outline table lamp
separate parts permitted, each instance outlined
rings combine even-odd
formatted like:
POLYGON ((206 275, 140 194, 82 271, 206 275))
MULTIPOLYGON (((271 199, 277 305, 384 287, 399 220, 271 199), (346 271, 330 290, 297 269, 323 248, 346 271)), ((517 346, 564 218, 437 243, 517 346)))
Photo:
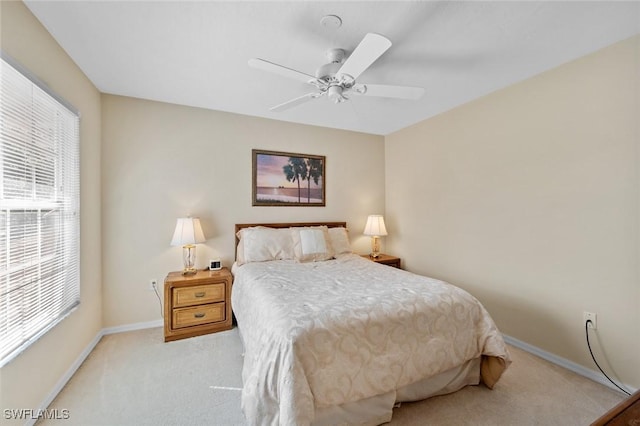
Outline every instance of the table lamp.
POLYGON ((196 253, 196 248, 195 244, 204 242, 205 238, 202 229, 199 218, 185 217, 187 218, 178 218, 171 244, 173 246, 183 246, 183 262, 184 264, 183 275, 188 275, 195 274, 197 271, 195 267, 196 253))
POLYGON ((371 236, 372 238, 371 245, 372 243, 372 251, 370 254, 371 257, 376 258, 380 255, 380 249, 379 236, 387 236, 387 231, 384 222, 383 215, 369 215, 365 226, 364 235, 371 236))

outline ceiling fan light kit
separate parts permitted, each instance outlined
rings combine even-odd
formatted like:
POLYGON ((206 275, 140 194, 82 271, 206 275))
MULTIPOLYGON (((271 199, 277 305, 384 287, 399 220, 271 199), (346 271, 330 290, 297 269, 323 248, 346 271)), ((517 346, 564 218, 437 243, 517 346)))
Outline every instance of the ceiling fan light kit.
MULTIPOLYGON (((356 83, 357 78, 367 69, 385 52, 391 47, 392 43, 384 36, 369 32, 345 61, 346 51, 339 48, 328 49, 326 55, 329 62, 319 67, 315 72, 315 77, 299 71, 258 58, 250 59, 248 64, 255 68, 274 73, 304 82, 315 87, 319 91, 306 94, 270 108, 271 111, 280 112, 317 98, 325 96, 336 104, 349 100, 350 94, 402 99, 420 99, 425 89, 418 87, 383 85, 371 85, 363 83, 356 83)), ((321 23, 325 26, 334 25, 323 22, 324 20, 335 15, 329 15, 324 17, 321 23)))
POLYGON ((320 21, 320 23, 323 27, 330 28, 337 28, 341 27, 342 23, 342 21, 340 17, 336 15, 327 15, 323 17, 322 17, 320 21))

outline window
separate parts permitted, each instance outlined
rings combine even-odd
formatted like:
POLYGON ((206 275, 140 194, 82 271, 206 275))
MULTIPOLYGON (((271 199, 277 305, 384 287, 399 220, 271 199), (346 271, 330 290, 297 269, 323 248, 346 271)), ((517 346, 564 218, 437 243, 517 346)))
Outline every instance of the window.
POLYGON ((4 365, 70 313, 80 303, 79 239, 79 115, 32 77, 3 55, 0 65, 0 366, 4 365))

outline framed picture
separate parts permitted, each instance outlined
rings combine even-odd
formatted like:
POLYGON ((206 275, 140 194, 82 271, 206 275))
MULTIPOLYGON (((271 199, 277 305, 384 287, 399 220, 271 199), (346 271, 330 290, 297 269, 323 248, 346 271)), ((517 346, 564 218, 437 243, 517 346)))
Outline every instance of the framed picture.
POLYGON ((252 154, 252 169, 253 173, 252 206, 325 206, 325 185, 326 181, 325 166, 326 160, 324 156, 259 150, 253 149, 252 154))

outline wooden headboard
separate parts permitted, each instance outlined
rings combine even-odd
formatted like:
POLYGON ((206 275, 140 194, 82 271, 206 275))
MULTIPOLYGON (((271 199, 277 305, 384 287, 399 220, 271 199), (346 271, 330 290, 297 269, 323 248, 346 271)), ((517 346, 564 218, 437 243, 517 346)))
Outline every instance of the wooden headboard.
POLYGON ((237 236, 238 231, 244 228, 259 226, 274 228, 304 227, 317 226, 326 226, 330 228, 335 227, 346 227, 346 222, 294 222, 296 223, 290 222, 292 223, 263 223, 241 224, 235 224, 235 247, 237 247, 239 240, 237 236))

